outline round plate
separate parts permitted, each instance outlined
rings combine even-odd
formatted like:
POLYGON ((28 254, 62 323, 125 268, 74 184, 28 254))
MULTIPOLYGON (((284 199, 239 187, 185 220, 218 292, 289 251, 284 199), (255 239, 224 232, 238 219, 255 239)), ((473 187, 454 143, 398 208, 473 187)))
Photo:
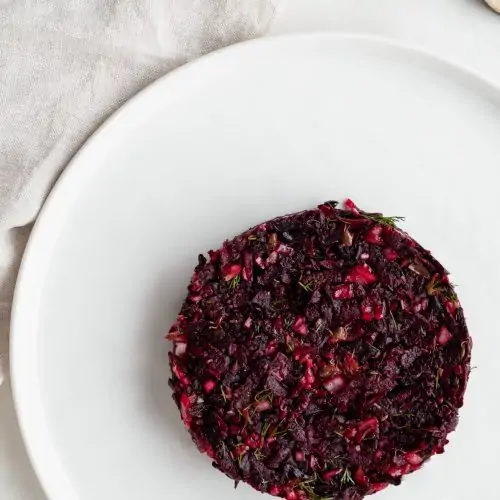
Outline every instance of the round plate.
POLYGON ((51 500, 165 500, 226 499, 255 500, 261 496, 243 484, 235 492, 231 481, 212 468, 209 459, 199 454, 183 427, 168 386, 167 343, 163 338, 179 307, 198 255, 262 220, 315 205, 326 200, 352 197, 363 209, 408 217, 404 227, 449 267, 459 290, 475 343, 473 372, 458 431, 454 433, 445 455, 437 457, 398 487, 381 492, 380 498, 406 500, 492 498, 498 462, 500 400, 495 382, 500 341, 498 321, 500 270, 496 260, 500 250, 498 181, 500 124, 500 91, 479 77, 423 53, 378 39, 327 35, 266 39, 229 48, 181 69, 152 85, 110 119, 72 161, 43 209, 27 249, 17 285, 12 330, 12 367, 17 408, 27 447, 43 485, 51 500))

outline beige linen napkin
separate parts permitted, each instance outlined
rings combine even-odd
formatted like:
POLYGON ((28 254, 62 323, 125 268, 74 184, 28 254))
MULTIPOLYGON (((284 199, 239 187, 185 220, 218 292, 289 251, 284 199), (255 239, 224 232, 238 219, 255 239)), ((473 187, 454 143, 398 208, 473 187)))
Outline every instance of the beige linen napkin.
POLYGON ((203 54, 226 45, 257 36, 265 30, 273 16, 279 0, 0 0, 0 361, 6 373, 8 345, 9 319, 14 285, 19 264, 33 222, 47 194, 60 173, 85 140, 106 117, 144 86, 176 67, 203 54))

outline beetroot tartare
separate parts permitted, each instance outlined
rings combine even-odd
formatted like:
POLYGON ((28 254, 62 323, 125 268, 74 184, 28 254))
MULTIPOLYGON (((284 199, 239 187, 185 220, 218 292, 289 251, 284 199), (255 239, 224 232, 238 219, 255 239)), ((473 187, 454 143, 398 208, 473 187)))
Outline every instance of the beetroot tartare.
POLYGON ((213 465, 235 481, 243 481, 262 492, 292 500, 355 500, 401 482, 402 476, 420 468, 432 455, 443 453, 448 434, 456 428, 470 370, 471 342, 461 306, 444 267, 395 224, 401 218, 363 212, 349 200, 341 211, 335 202, 328 202, 315 209, 280 217, 252 228, 199 259, 186 300, 167 337, 174 343, 169 357, 172 373, 170 384, 183 421, 199 450, 213 459, 213 465))

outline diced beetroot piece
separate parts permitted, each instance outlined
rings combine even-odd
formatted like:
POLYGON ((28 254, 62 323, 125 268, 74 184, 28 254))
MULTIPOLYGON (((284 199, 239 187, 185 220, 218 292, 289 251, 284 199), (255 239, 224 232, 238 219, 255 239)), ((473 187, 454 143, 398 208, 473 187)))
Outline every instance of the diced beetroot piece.
POLYGON ((329 482, 330 481, 334 478, 336 477, 343 472, 343 468, 338 468, 329 470, 323 472, 322 477, 325 482, 329 482))
POLYGON ((387 474, 394 478, 401 477, 403 473, 401 468, 396 466, 392 466, 387 469, 387 474))
POLYGON ((248 317, 245 321, 243 325, 244 328, 249 329, 250 329, 250 328, 252 324, 252 318, 250 317, 248 317))
POLYGON ((244 266, 242 272, 242 277, 245 281, 250 282, 253 280, 253 257, 251 253, 249 252, 245 252, 244 257, 244 266))
POLYGON ((263 441, 261 434, 253 433, 246 438, 245 443, 250 449, 257 449, 262 447, 263 441))
POLYGON ((285 255, 289 255, 293 253, 293 248, 285 244, 281 243, 279 243, 277 249, 276 247, 276 252, 279 254, 285 255))
POLYGON ((305 380, 306 384, 311 385, 315 382, 315 378, 311 368, 307 368, 305 374, 305 380))
POLYGON ((224 281, 230 281, 241 274, 242 267, 240 264, 228 264, 222 267, 222 273, 224 281))
POLYGON ((386 244, 385 243, 382 236, 383 228, 381 225, 375 225, 370 228, 365 235, 365 241, 371 244, 382 246, 386 244))
POLYGON ((242 443, 241 443, 232 449, 232 454, 236 459, 238 459, 244 455, 249 451, 249 447, 242 443))
POLYGON ((444 301, 444 305, 446 309, 451 316, 454 316, 456 311, 460 308, 460 304, 457 300, 445 299, 444 301))
POLYGON ((270 342, 269 342, 265 351, 265 355, 267 356, 271 356, 273 353, 277 351, 278 347, 278 345, 277 341, 272 341, 270 342))
POLYGON ((337 375, 333 377, 324 381, 323 382, 323 386, 328 392, 332 393, 336 393, 342 390, 346 385, 346 381, 344 377, 340 375, 337 375))
POLYGON ((270 495, 277 496, 281 493, 281 489, 279 486, 275 485, 271 485, 268 491, 270 495))
POLYGON ((351 211, 354 214, 358 215, 360 212, 358 208, 355 204, 351 199, 347 199, 344 204, 347 210, 351 211))
POLYGON ((262 257, 260 256, 255 256, 254 259, 255 263, 259 268, 263 269, 267 266, 266 265, 262 257))
POLYGON ((301 462, 305 459, 303 451, 297 450, 295 452, 295 459, 297 462, 301 462))
POLYGON ((265 400, 258 402, 255 406, 255 411, 257 412, 261 412, 266 411, 272 408, 271 402, 267 400, 265 400))
POLYGON ((362 285, 369 285, 377 281, 377 278, 372 269, 366 264, 357 265, 348 272, 346 276, 346 281, 349 283, 358 283, 362 285))
POLYGON ((293 356, 295 360, 300 360, 304 356, 311 353, 315 351, 314 347, 306 345, 300 345, 302 346, 297 346, 293 351, 293 356))
POLYGON ((191 403, 190 399, 189 398, 186 393, 182 393, 180 400, 180 411, 182 419, 185 425, 188 429, 190 429, 192 420, 192 417, 190 413, 191 403))
POLYGON ((211 250, 207 252, 210 258, 210 262, 213 264, 218 263, 220 259, 220 251, 216 251, 211 250))
POLYGON ((354 472, 353 477, 354 480, 359 486, 366 487, 368 483, 368 480, 364 471, 361 467, 358 467, 356 471, 354 472))
POLYGON ((385 310, 384 305, 381 303, 376 303, 374 307, 374 319, 377 320, 381 320, 384 318, 384 314, 385 310))
POLYGON ((293 325, 293 330, 297 333, 301 334, 302 335, 307 335, 309 331, 307 326, 305 317, 301 316, 297 316, 297 317, 293 325))
POLYGON ((361 306, 362 320, 366 322, 372 321, 374 318, 374 312, 372 304, 368 301, 366 300, 362 302, 361 306))
POLYGON ((215 381, 211 379, 207 379, 203 384, 204 391, 208 394, 212 392, 216 386, 216 382, 215 381))
POLYGON ((352 284, 345 284, 343 285, 339 285, 333 288, 333 298, 338 300, 349 299, 350 299, 354 297, 354 292, 352 284))
POLYGON ((370 487, 369 494, 373 494, 381 491, 385 489, 389 486, 389 483, 377 482, 379 483, 372 483, 370 487))
POLYGON ((326 204, 322 204, 318 206, 318 208, 322 213, 328 217, 329 217, 333 216, 335 212, 334 208, 330 205, 326 204))
POLYGON ((172 371, 179 381, 182 386, 186 387, 190 385, 190 379, 185 372, 177 360, 173 359, 172 358, 171 363, 172 371))
MULTIPOLYGON (((393 249, 389 247, 385 247, 383 251, 384 256, 391 262, 393 262, 397 260, 399 256, 397 252, 393 249)), ((380 484, 384 484, 386 483, 382 483, 380 484)))
POLYGON ((439 331, 437 339, 438 344, 442 346, 446 345, 453 337, 449 330, 444 326, 443 325, 439 331))
POLYGON ((358 424, 357 429, 356 438, 359 443, 366 437, 373 434, 378 433, 379 429, 379 422, 377 418, 374 417, 367 419, 362 422, 358 424))
POLYGON ((266 261, 266 267, 268 266, 272 266, 276 264, 278 260, 278 254, 276 251, 272 251, 266 261))
POLYGON ((345 356, 344 360, 344 364, 345 370, 348 374, 353 375, 357 373, 359 371, 360 367, 358 362, 353 354, 349 353, 345 356))
POLYGON ((417 465, 421 464, 423 460, 421 456, 414 452, 409 452, 404 455, 405 460, 410 464, 413 465, 417 465))

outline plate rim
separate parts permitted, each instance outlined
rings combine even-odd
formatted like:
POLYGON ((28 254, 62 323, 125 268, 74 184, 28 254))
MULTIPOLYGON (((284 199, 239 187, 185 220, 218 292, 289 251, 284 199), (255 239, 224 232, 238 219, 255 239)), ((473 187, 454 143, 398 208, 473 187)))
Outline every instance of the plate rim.
POLYGON ((57 206, 63 203, 69 213, 68 206, 65 200, 67 191, 73 192, 72 187, 77 177, 80 182, 91 177, 98 167, 82 169, 80 163, 91 160, 95 150, 100 151, 98 144, 114 133, 116 126, 127 126, 127 115, 133 115, 135 109, 165 86, 173 86, 192 71, 196 72, 216 59, 231 58, 231 54, 265 45, 285 44, 325 40, 336 42, 363 43, 414 56, 428 63, 436 64, 455 76, 463 78, 477 86, 478 84, 500 98, 500 85, 477 71, 415 45, 403 43, 391 38, 375 35, 352 33, 317 32, 296 34, 271 35, 234 44, 210 53, 183 65, 164 75, 142 89, 114 112, 92 133, 69 162, 51 190, 38 215, 22 257, 13 296, 10 333, 10 373, 14 406, 24 444, 32 466, 46 496, 51 500, 82 500, 71 484, 64 471, 61 461, 51 443, 50 436, 44 417, 44 408, 40 397, 36 367, 30 365, 30 358, 36 359, 37 328, 27 317, 31 316, 36 318, 38 305, 33 300, 38 294, 32 284, 36 281, 37 261, 48 262, 44 255, 50 255, 50 251, 39 253, 40 242, 49 241, 52 233, 56 233, 61 224, 54 224, 54 218, 64 219, 64 213, 57 215, 57 206))

